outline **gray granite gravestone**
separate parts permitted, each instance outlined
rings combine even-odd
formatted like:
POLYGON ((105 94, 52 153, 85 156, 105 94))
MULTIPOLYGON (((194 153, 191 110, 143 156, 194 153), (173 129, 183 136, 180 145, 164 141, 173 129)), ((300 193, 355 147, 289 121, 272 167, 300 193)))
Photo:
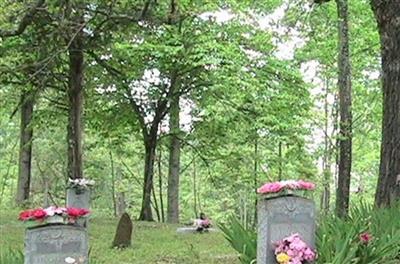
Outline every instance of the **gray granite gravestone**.
MULTIPOLYGON (((90 191, 91 190, 87 189, 68 188, 67 191, 67 207, 69 207, 84 208, 89 210, 90 204, 90 191)), ((77 222, 78 224, 84 227, 88 227, 88 222, 87 218, 81 218, 83 219, 78 219, 77 222)))
POLYGON ((257 264, 276 264, 274 250, 275 248, 274 243, 282 239, 295 233, 299 233, 303 240, 309 245, 314 248, 315 244, 315 205, 313 201, 302 197, 290 195, 260 199, 258 203, 258 223, 257 246, 257 264))
POLYGON ((86 229, 82 227, 69 225, 59 224, 61 225, 46 225, 27 229, 25 236, 25 260, 24 264, 61 264, 65 263, 86 264, 88 263, 88 235, 86 229))

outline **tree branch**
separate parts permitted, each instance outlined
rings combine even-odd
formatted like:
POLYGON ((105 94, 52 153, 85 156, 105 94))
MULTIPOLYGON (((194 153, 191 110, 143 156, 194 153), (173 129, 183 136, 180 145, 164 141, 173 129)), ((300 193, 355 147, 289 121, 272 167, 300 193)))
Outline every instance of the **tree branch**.
POLYGON ((9 37, 21 35, 25 30, 33 21, 34 17, 39 9, 44 5, 45 1, 46 0, 38 0, 35 5, 28 9, 27 13, 25 14, 17 28, 17 29, 7 31, 1 30, 0 31, 0 37, 9 37))

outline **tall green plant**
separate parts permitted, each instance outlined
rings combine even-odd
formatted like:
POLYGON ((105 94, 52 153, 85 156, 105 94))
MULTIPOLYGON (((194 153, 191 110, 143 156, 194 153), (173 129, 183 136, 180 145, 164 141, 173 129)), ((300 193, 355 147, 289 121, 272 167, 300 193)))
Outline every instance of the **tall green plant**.
MULTIPOLYGON (((347 219, 341 219, 331 215, 319 219, 316 237, 316 242, 318 257, 316 263, 321 264, 381 264, 383 263, 396 264, 400 263, 400 221, 398 220, 400 208, 400 204, 387 209, 379 209, 362 202, 357 206, 353 206, 347 219), (372 238, 366 242, 361 240, 360 235, 367 232, 372 238)), ((225 237, 234 249, 238 252, 241 263, 246 264, 255 262, 257 246, 256 233, 252 230, 246 230, 235 216, 230 216, 226 225, 219 225, 225 237)))
POLYGON ((239 253, 239 257, 240 261, 244 264, 255 263, 257 252, 257 238, 256 234, 253 230, 249 229, 245 229, 240 222, 234 215, 229 217, 227 224, 222 224, 219 226, 227 240, 235 250, 239 253))
POLYGON ((317 236, 317 248, 319 255, 317 263, 329 263, 333 264, 350 263, 364 264, 381 263, 399 263, 400 241, 400 223, 398 220, 399 205, 388 209, 378 209, 366 204, 362 202, 358 206, 353 207, 348 218, 344 220, 332 216, 328 216, 321 219, 318 227, 317 236), (367 242, 361 241, 360 236, 363 233, 368 233, 372 239, 367 242))

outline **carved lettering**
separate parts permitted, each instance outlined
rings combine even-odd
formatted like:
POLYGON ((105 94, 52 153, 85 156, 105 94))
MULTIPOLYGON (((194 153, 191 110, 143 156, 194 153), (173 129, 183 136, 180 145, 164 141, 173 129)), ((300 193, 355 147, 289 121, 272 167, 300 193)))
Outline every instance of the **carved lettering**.
MULTIPOLYGON (((28 229, 26 233, 25 244, 25 264, 44 264, 65 263, 65 258, 72 257, 82 259, 87 259, 88 253, 88 238, 86 230, 81 227, 66 225, 49 225, 40 227, 28 229)), ((81 263, 87 263, 86 261, 81 263)))

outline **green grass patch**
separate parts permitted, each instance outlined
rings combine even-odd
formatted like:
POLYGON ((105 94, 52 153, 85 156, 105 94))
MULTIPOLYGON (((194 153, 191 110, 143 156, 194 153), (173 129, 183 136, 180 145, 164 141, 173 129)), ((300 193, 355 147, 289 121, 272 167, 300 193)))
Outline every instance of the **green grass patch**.
MULTIPOLYGON (((200 264, 227 263, 232 264, 239 263, 237 259, 237 255, 224 238, 222 233, 192 234, 176 234, 177 225, 172 225, 156 223, 138 222, 134 222, 134 227, 132 239, 132 247, 124 250, 112 249, 111 245, 115 232, 118 220, 110 217, 93 216, 90 221, 89 232, 90 242, 90 253, 91 263, 95 264, 106 263, 115 263, 122 264, 135 263, 180 264, 200 264)), ((25 225, 17 220, 18 212, 2 210, 0 213, 0 248, 5 255, 5 251, 10 249, 14 251, 23 250, 23 244, 25 225)))

